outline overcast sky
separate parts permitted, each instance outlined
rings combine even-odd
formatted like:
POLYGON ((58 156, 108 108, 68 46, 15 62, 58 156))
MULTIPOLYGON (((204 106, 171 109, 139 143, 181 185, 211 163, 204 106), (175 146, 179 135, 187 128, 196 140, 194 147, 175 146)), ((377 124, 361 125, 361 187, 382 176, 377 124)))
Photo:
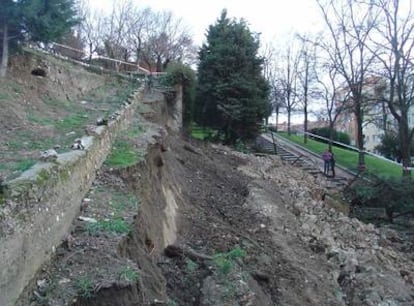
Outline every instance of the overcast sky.
MULTIPOLYGON (((193 0, 135 0, 138 5, 144 7, 150 7, 156 10, 169 10, 173 12, 176 17, 182 18, 185 24, 188 25, 193 35, 195 41, 199 46, 204 39, 208 26, 214 23, 220 15, 222 9, 226 8, 228 12, 228 17, 243 18, 249 23, 251 31, 261 33, 261 41, 264 43, 269 41, 280 40, 288 35, 297 31, 302 32, 316 31, 320 26, 320 16, 316 5, 315 0, 281 0, 277 1, 261 0, 250 1, 234 0, 205 0, 201 1, 193 0)), ((112 0, 90 0, 92 5, 96 8, 104 9, 109 11, 112 5, 112 0)))

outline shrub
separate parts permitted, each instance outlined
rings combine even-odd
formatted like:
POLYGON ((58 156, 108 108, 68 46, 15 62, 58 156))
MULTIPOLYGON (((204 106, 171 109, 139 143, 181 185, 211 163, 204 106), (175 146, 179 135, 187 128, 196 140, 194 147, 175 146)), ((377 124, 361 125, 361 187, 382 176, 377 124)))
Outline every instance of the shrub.
POLYGON ((412 187, 412 181, 404 177, 396 178, 375 178, 371 177, 370 180, 358 180, 355 184, 351 185, 345 194, 351 205, 363 207, 384 208, 388 218, 388 221, 392 222, 394 218, 403 215, 414 214, 414 190, 412 187))
MULTIPOLYGON (((345 144, 349 145, 350 143, 350 136, 347 134, 343 132, 338 131, 334 129, 333 132, 333 141, 336 141, 345 144)), ((315 128, 310 131, 313 134, 315 134, 322 137, 329 138, 330 136, 330 129, 327 127, 323 127, 319 128, 315 128)), ((319 139, 315 139, 322 142, 326 142, 326 141, 319 139)))
POLYGON ((179 63, 172 63, 168 65, 166 70, 167 74, 161 79, 161 83, 168 86, 173 86, 178 84, 182 86, 183 94, 183 125, 187 130, 191 128, 191 124, 193 117, 194 106, 195 92, 195 73, 190 66, 179 63))
POLYGON ((242 249, 237 247, 226 253, 219 253, 215 255, 213 261, 216 266, 218 269, 221 275, 225 276, 229 274, 233 268, 235 264, 235 260, 239 258, 242 258, 246 256, 246 252, 242 249))

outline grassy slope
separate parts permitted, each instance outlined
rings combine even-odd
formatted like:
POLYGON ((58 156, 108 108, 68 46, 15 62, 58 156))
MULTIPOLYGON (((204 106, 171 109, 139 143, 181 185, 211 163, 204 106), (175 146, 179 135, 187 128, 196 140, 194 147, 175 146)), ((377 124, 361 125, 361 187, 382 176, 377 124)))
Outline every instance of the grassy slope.
MULTIPOLYGON (((384 177, 401 177, 402 170, 400 166, 378 158, 372 156, 366 155, 366 167, 369 172, 376 175, 384 177)), ((358 157, 358 153, 350 150, 337 147, 333 147, 333 152, 335 156, 337 163, 338 164, 353 171, 357 171, 358 157)), ((303 136, 293 135, 288 136, 286 133, 278 133, 282 136, 296 143, 301 145, 314 152, 321 155, 327 148, 327 144, 317 141, 308 138, 307 144, 304 144, 303 136)))

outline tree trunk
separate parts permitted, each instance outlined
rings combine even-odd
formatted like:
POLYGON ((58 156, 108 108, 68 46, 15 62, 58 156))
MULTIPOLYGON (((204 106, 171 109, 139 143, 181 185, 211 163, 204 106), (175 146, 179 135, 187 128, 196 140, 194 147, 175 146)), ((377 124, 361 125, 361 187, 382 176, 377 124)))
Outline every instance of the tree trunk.
POLYGON ((275 131, 278 132, 279 116, 279 107, 277 107, 276 110, 276 116, 275 125, 276 123, 275 131))
POLYGON ((357 146, 359 151, 358 156, 358 170, 361 171, 365 170, 365 160, 364 145, 363 124, 363 113, 361 107, 361 101, 354 101, 357 105, 355 110, 355 114, 357 125, 357 146))
POLYGON ((402 114, 401 119, 399 123, 400 131, 399 130, 400 138, 401 154, 402 166, 402 173, 403 177, 407 177, 411 176, 411 172, 410 168, 411 164, 411 148, 410 143, 411 143, 409 127, 408 126, 407 114, 402 114))
POLYGON ((6 76, 8 64, 8 27, 6 22, 3 27, 2 48, 2 56, 0 66, 0 78, 4 78, 6 76))
POLYGON ((157 56, 156 69, 157 72, 162 72, 162 60, 160 56, 157 56))
POLYGON ((90 41, 89 46, 89 63, 91 63, 92 59, 93 45, 90 41))
POLYGON ((334 135, 334 124, 331 120, 329 123, 329 139, 328 148, 332 153, 332 146, 334 135))
POLYGON ((287 121, 288 119, 287 124, 288 125, 287 128, 289 137, 291 134, 291 111, 289 107, 287 111, 288 112, 287 121))
POLYGON ((307 143, 308 135, 307 136, 308 128, 308 93, 309 73, 309 65, 310 65, 308 56, 306 54, 308 53, 305 53, 306 57, 305 56, 306 64, 305 70, 304 89, 304 103, 303 101, 304 109, 304 141, 305 145, 307 143))
POLYGON ((305 95, 305 99, 304 114, 304 141, 305 145, 307 143, 308 135, 307 136, 308 128, 308 119, 307 102, 307 98, 305 95))

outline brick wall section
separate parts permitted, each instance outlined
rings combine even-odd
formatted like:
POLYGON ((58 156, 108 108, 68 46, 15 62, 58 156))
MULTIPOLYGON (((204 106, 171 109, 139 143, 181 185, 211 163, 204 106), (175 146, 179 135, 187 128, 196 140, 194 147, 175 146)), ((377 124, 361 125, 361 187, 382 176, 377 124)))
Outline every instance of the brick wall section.
POLYGON ((81 200, 89 189, 95 177, 96 170, 100 168, 110 151, 112 143, 117 134, 128 127, 134 117, 137 105, 142 99, 143 90, 139 89, 129 99, 130 104, 125 106, 115 120, 109 122, 108 126, 97 127, 97 135, 84 137, 85 150, 60 154, 56 162, 47 163, 39 162, 19 177, 2 185, 3 197, 0 201, 0 306, 12 306, 24 288, 33 277, 41 265, 48 260, 69 230, 73 220, 79 212, 81 200))

